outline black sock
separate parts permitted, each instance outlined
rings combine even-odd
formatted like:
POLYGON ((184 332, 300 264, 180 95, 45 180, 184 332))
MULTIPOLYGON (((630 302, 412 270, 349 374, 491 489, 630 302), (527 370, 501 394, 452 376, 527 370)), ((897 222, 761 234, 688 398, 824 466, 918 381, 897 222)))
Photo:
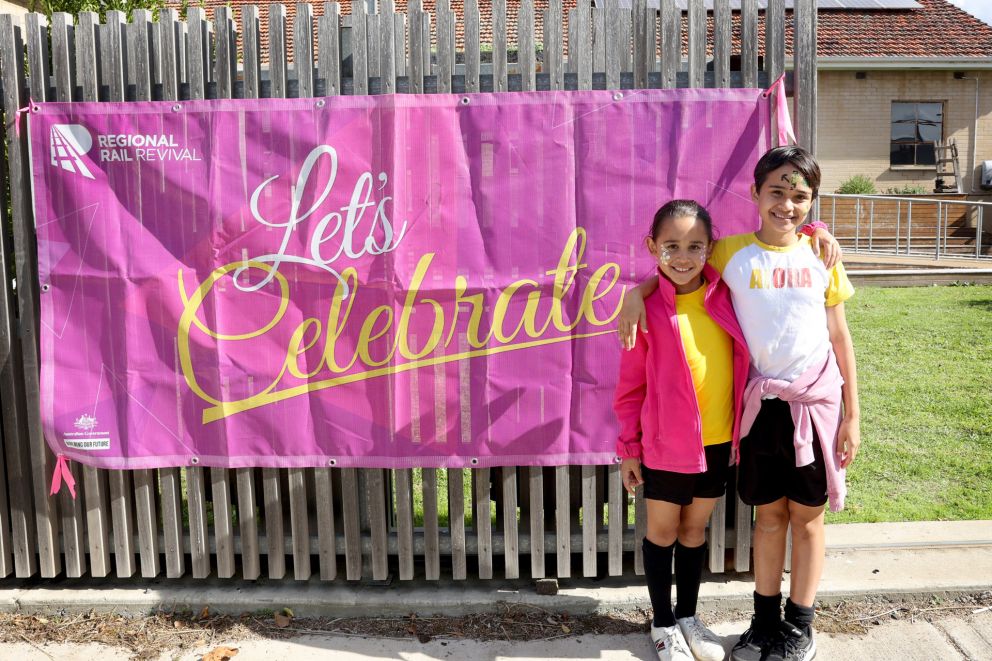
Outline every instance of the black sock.
POLYGON ((665 547, 659 546, 644 538, 643 543, 643 556, 645 575, 654 614, 653 627, 667 627, 676 625, 671 604, 672 566, 674 544, 665 547))
POLYGON ((815 615, 815 609, 812 605, 808 607, 796 605, 790 598, 786 600, 784 612, 784 619, 808 634, 812 626, 815 615))
POLYGON ((777 628, 782 618, 781 607, 782 601, 782 597, 781 593, 769 596, 759 594, 755 590, 754 595, 755 616, 756 624, 761 627, 768 628, 777 628))
POLYGON ((686 547, 677 541, 674 553, 677 602, 674 616, 678 619, 695 616, 702 572, 706 553, 706 543, 696 547, 686 547))

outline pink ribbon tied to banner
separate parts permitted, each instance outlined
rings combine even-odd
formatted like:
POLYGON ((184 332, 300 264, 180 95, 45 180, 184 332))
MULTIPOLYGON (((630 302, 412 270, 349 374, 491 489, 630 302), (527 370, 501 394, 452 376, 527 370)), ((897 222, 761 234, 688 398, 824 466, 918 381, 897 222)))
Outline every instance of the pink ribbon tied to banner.
POLYGON ((29 98, 29 104, 26 106, 15 111, 15 116, 13 122, 14 124, 15 136, 20 137, 20 124, 22 115, 28 114, 34 106, 33 99, 29 98))
POLYGON ((61 488, 63 479, 73 499, 76 498, 75 480, 69 468, 66 456, 59 453, 56 457, 56 462, 50 491, 50 495, 54 495, 58 493, 61 488))
POLYGON ((785 88, 785 74, 783 73, 776 80, 764 93, 765 97, 774 96, 774 116, 777 132, 777 146, 785 146, 791 144, 798 144, 790 116, 785 88))

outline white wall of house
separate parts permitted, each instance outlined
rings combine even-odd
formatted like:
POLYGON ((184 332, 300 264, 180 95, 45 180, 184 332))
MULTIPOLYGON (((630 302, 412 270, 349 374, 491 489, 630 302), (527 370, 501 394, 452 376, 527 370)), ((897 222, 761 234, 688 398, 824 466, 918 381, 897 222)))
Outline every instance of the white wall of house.
POLYGON ((976 78, 978 82, 978 122, 975 173, 979 172, 982 160, 992 160, 992 71, 965 71, 966 80, 955 79, 953 71, 902 70, 864 71, 864 78, 858 78, 855 71, 821 69, 819 73, 817 155, 823 169, 823 192, 833 192, 844 181, 854 175, 863 174, 874 179, 879 192, 907 185, 917 185, 932 190, 935 177, 934 167, 893 167, 889 165, 892 101, 943 102, 943 138, 954 138, 958 146, 960 170, 964 176, 963 186, 966 192, 979 185, 981 179, 973 177, 971 158, 974 133, 976 78))

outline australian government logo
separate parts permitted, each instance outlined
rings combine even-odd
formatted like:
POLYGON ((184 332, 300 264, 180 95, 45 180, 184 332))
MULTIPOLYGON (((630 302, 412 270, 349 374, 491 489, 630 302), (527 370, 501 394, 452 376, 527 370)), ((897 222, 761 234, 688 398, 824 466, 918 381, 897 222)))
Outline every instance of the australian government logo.
POLYGON ((93 179, 93 175, 86 163, 87 158, 103 163, 120 162, 159 162, 202 161, 202 155, 197 149, 184 146, 173 133, 111 133, 94 135, 84 126, 77 124, 57 124, 52 126, 50 136, 50 159, 53 166, 93 179), (96 151, 89 155, 95 144, 96 151))
POLYGON ((73 423, 74 428, 79 431, 68 432, 64 433, 63 441, 67 447, 82 450, 106 450, 110 448, 110 432, 97 430, 98 421, 94 415, 82 414, 73 423))

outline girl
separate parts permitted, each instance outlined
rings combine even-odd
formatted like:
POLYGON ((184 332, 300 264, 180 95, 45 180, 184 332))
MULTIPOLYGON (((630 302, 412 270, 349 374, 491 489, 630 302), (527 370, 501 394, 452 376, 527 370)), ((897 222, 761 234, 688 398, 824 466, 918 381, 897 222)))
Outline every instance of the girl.
POLYGON ((705 556, 704 530, 717 499, 724 494, 732 455, 738 440, 739 413, 748 371, 748 351, 732 307, 729 291, 715 270, 707 264, 714 240, 710 214, 693 200, 674 200, 664 205, 655 215, 646 245, 658 264, 658 289, 643 300, 651 333, 622 355, 614 406, 621 428, 617 448, 624 487, 630 494, 643 483, 647 512, 647 533, 643 543, 645 572, 654 615, 650 633, 660 659, 684 661, 721 661, 725 654, 719 639, 696 617, 696 604, 705 556), (672 558, 674 555, 677 605, 671 610, 672 558))
MULTIPOLYGON (((800 147, 788 146, 771 149, 756 164, 751 192, 762 224, 756 233, 731 236, 719 242, 710 260, 731 292, 738 319, 751 352, 751 375, 744 396, 739 449, 738 490, 742 501, 757 508, 754 538, 755 612, 751 625, 733 648, 732 661, 809 661, 817 654, 813 630, 815 596, 824 562, 824 510, 828 497, 832 511, 842 510, 845 494, 845 471, 860 447, 859 406, 855 358, 843 304, 854 292, 840 262, 831 268, 816 258, 807 238, 798 236, 818 193, 821 171, 813 156, 800 147), (781 589, 787 534, 791 524, 793 545, 789 595, 783 614, 781 589)), ((639 293, 650 292, 654 285, 648 281, 626 295, 624 315, 629 325, 640 317, 639 293)), ((662 325, 648 315, 646 330, 654 334, 662 325)))

